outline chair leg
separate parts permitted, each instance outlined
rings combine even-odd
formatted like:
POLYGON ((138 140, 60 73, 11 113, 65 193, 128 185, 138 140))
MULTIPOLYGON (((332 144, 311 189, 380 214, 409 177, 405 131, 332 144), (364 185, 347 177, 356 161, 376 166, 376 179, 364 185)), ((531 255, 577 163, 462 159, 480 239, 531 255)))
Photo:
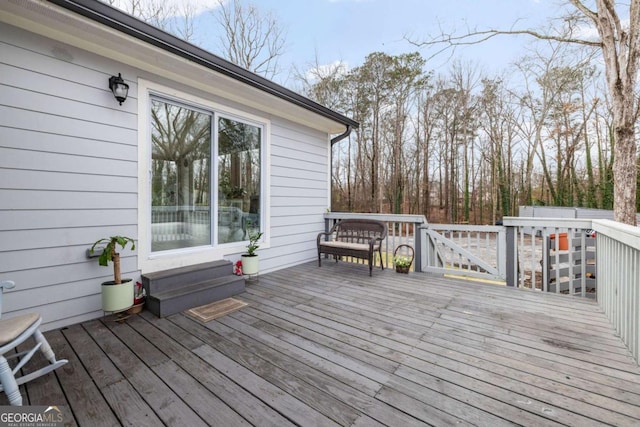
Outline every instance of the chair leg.
POLYGON ((374 256, 370 253, 368 257, 369 270, 370 276, 370 277, 372 276, 372 272, 374 256))
POLYGON ((52 364, 56 362, 55 355, 48 342, 41 332, 37 329, 34 333, 34 338, 36 342, 41 344, 40 349, 46 359, 52 364))
POLYGON ((22 406, 22 397, 20 393, 18 385, 10 367, 8 362, 4 356, 0 356, 0 381, 11 405, 16 406, 22 406))

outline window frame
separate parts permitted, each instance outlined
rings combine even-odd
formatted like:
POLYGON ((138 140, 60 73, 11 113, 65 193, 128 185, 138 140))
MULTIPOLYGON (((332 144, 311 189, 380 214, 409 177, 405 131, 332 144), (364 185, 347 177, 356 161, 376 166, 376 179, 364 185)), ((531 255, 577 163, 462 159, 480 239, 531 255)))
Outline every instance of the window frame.
MULTIPOLYGON (((261 244, 263 249, 269 248, 270 198, 269 192, 271 123, 267 118, 231 107, 209 99, 139 78, 138 85, 138 266, 142 273, 157 271, 221 259, 228 255, 243 253, 249 240, 218 244, 218 129, 218 119, 223 118, 233 120, 259 127, 262 131, 260 146, 260 229, 264 232, 261 244), (151 252, 151 149, 151 99, 169 102, 209 114, 212 118, 211 163, 210 173, 211 183, 211 244, 156 252, 151 252)), ((208 94, 200 92, 204 97, 208 94)))

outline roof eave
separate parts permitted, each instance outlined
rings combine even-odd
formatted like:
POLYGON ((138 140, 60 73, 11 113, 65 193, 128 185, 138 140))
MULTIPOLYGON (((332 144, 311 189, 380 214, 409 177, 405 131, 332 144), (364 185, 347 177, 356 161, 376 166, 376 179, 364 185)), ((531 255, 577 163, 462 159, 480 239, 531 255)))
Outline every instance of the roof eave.
POLYGON ((73 12, 144 42, 152 45, 229 77, 300 107, 351 128, 358 128, 359 123, 274 82, 247 70, 194 45, 96 0, 47 0, 52 3, 73 12))

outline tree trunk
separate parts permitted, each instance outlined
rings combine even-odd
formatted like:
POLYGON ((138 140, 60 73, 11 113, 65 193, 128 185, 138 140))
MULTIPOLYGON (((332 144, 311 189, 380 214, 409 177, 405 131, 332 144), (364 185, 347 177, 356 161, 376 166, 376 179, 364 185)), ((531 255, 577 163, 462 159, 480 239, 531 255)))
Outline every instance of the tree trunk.
POLYGON ((637 183, 636 154, 636 146, 633 129, 633 125, 625 124, 621 126, 616 126, 615 132, 616 138, 616 143, 614 149, 615 167, 613 168, 614 188, 614 219, 625 224, 636 225, 636 187, 637 183))
MULTIPOLYGON (((640 60, 640 0, 632 0, 629 7, 630 19, 628 30, 624 28, 609 0, 596 0, 597 14, 587 14, 594 21, 602 40, 602 50, 605 66, 606 79, 613 106, 613 121, 615 141, 614 150, 614 220, 636 226, 636 182, 637 178, 636 159, 636 145, 634 134, 636 117, 636 87, 637 73, 640 60)), ((576 4, 577 0, 571 0, 576 4)))
POLYGON ((122 283, 121 278, 121 266, 120 257, 119 253, 116 253, 115 250, 112 253, 112 259, 114 270, 114 284, 120 284, 122 283))

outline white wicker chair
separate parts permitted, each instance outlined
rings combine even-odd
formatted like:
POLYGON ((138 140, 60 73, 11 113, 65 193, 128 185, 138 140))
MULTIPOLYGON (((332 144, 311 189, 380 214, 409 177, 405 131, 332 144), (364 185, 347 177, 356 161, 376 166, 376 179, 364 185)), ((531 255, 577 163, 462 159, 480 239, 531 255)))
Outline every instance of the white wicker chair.
MULTIPOLYGON (((65 364, 67 360, 56 360, 55 355, 47 341, 39 329, 42 320, 41 316, 35 313, 29 313, 6 319, 0 319, 0 391, 4 391, 11 405, 22 406, 22 397, 19 390, 20 385, 48 373, 65 364), (16 376, 19 371, 31 358, 37 350, 41 351, 50 364, 45 366, 26 375, 16 376), (31 337, 35 340, 33 347, 28 350, 20 352, 13 352, 18 346, 31 337), (10 365, 9 360, 16 361, 10 365)), ((0 286, 0 318, 2 313, 2 294, 5 289, 12 289, 16 285, 11 281, 1 281, 0 286)))

